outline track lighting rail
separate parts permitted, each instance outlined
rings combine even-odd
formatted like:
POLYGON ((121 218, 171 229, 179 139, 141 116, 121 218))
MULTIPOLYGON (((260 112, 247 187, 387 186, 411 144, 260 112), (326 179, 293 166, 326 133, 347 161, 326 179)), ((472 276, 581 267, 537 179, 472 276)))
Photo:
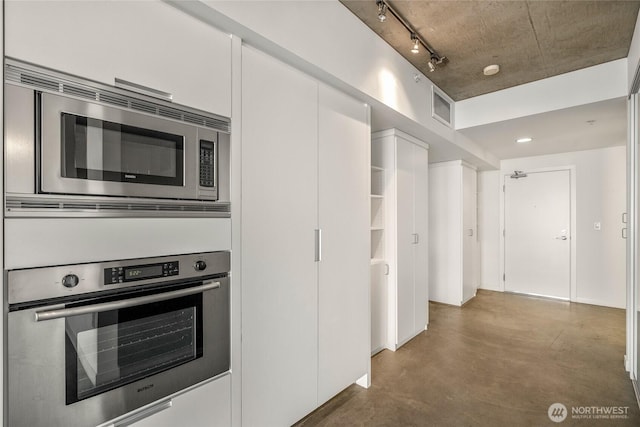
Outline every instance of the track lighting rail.
POLYGON ((398 11, 394 9, 388 1, 382 0, 377 0, 376 4, 378 8, 378 17, 380 22, 384 22, 386 18, 386 13, 387 11, 393 15, 405 28, 409 32, 412 43, 412 52, 417 54, 417 49, 414 41, 417 40, 423 45, 430 55, 429 69, 431 72, 435 71, 436 65, 443 63, 446 59, 446 57, 439 55, 426 41, 426 40, 419 35, 408 22, 398 11))

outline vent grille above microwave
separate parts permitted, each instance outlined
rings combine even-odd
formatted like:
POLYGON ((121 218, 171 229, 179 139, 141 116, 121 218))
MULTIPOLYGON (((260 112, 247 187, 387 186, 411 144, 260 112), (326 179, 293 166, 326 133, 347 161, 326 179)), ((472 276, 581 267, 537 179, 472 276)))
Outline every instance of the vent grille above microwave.
POLYGON ((209 128, 224 132, 230 132, 230 119, 221 116, 200 114, 185 107, 179 107, 169 103, 156 102, 130 95, 127 91, 93 82, 87 81, 60 73, 47 70, 42 70, 34 66, 26 65, 14 60, 8 59, 5 68, 5 78, 7 82, 12 82, 35 89, 85 99, 89 99, 97 103, 129 109, 209 128))
POLYGON ((181 216, 212 217, 230 217, 230 202, 193 202, 182 200, 174 200, 165 202, 121 199, 107 200, 103 199, 83 200, 54 196, 20 196, 8 195, 5 204, 7 216, 21 217, 40 216, 72 217, 89 215, 94 216, 162 216, 177 217, 181 216))

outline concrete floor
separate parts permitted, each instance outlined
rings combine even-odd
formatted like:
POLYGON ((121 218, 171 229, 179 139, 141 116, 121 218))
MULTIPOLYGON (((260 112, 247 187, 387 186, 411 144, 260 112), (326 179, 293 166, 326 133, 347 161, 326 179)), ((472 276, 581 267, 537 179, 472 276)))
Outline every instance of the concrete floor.
POLYGON ((480 290, 478 296, 462 308, 430 303, 430 328, 395 352, 385 350, 372 358, 372 386, 367 390, 353 385, 296 425, 300 427, 323 426, 543 426, 547 425, 578 426, 640 426, 640 413, 629 377, 622 366, 625 350, 625 310, 569 303, 480 290), (579 419, 572 416, 572 407, 605 406, 628 407, 627 419, 579 419), (552 423, 547 413, 549 406, 557 401, 568 408, 568 417, 561 423, 552 423))

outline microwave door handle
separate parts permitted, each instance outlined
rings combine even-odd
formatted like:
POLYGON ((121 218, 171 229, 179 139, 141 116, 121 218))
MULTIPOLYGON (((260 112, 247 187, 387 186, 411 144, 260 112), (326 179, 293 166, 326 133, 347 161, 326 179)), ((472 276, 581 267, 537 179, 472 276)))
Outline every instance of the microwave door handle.
POLYGON ((221 286, 220 281, 206 281, 200 286, 162 293, 117 301, 102 303, 92 305, 70 308, 49 310, 35 313, 35 321, 41 321, 50 320, 77 315, 96 313, 131 307, 151 303, 158 302, 199 293, 218 288, 221 286))

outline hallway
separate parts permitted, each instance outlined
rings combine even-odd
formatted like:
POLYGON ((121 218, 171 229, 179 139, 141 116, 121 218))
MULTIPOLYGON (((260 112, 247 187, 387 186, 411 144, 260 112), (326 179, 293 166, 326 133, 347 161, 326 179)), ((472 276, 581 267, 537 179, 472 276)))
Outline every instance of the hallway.
POLYGON ((623 356, 625 352, 625 310, 549 300, 480 290, 475 298, 462 308, 431 303, 429 330, 415 338, 395 353, 385 350, 372 359, 373 385, 367 390, 353 385, 296 425, 301 427, 342 425, 348 426, 521 426, 567 425, 576 426, 640 426, 640 414, 628 373, 623 369, 623 356), (627 419, 585 419, 589 415, 572 416, 572 407, 584 414, 591 407, 612 407, 618 407, 627 412, 627 419), (567 418, 561 423, 552 422, 546 412, 552 403, 563 403, 569 412, 567 418))

